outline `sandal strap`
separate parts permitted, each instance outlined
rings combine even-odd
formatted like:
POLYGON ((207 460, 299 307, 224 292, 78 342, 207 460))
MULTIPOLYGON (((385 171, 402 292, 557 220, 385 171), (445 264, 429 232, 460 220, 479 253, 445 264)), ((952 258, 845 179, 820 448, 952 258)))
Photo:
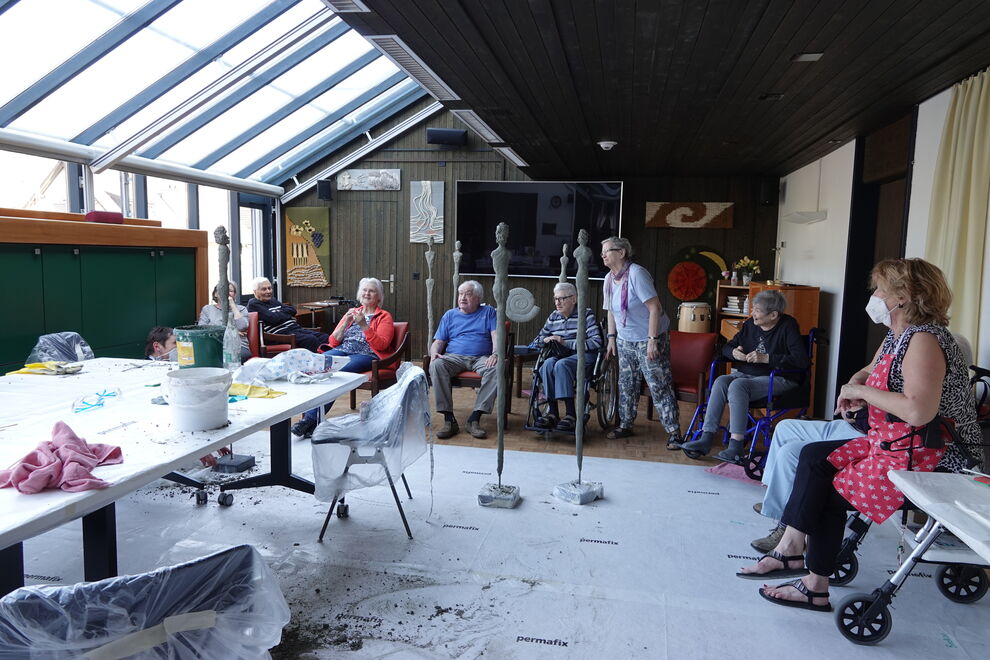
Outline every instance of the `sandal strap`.
POLYGON ((796 589, 800 593, 807 597, 809 603, 811 603, 813 598, 828 598, 830 592, 819 592, 811 591, 805 584, 802 579, 798 578, 798 579, 778 585, 778 587, 786 586, 790 586, 796 589))
POLYGON ((783 564, 785 569, 788 568, 788 561, 804 560, 804 555, 794 555, 786 556, 775 550, 773 550, 765 555, 764 558, 768 557, 779 561, 783 564))

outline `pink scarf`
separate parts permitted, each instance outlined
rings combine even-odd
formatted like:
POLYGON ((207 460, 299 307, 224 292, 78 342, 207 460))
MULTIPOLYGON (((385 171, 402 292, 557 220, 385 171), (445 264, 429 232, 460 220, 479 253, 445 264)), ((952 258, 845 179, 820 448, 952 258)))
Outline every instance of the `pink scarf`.
POLYGON ((9 469, 0 471, 0 488, 13 487, 23 494, 37 493, 47 489, 59 489, 70 492, 107 488, 110 484, 92 474, 94 468, 100 465, 121 463, 123 459, 121 449, 115 446, 94 443, 90 444, 76 435, 68 425, 59 420, 53 427, 51 440, 42 442, 31 452, 9 469))
POLYGON ((628 273, 632 264, 631 262, 627 262, 616 276, 610 270, 605 279, 605 296, 608 301, 610 310, 612 302, 612 289, 615 278, 621 279, 620 300, 621 323, 624 328, 626 323, 628 308, 628 273))

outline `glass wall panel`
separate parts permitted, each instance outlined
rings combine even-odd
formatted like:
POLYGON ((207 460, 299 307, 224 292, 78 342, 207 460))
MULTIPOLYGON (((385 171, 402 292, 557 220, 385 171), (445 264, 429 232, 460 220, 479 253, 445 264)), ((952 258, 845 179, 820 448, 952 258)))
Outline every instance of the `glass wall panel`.
POLYGON ((8 208, 45 210, 63 212, 68 212, 65 165, 62 161, 0 150, 0 207, 8 208))
POLYGON ((239 211, 240 223, 240 234, 241 294, 250 293, 250 283, 254 277, 263 275, 262 269, 261 244, 261 230, 263 219, 263 215, 260 209, 240 207, 239 211))
MULTIPOLYGON (((226 227, 229 235, 230 229, 228 221, 229 217, 229 192, 223 189, 204 186, 199 186, 199 228, 208 232, 209 252, 208 280, 211 291, 219 276, 219 261, 213 232, 217 227, 222 226, 226 227)), ((228 270, 228 278, 232 277, 228 270)))
POLYGON ((187 184, 181 182, 149 176, 147 180, 148 219, 162 221, 162 227, 182 229, 188 228, 188 217, 187 184))

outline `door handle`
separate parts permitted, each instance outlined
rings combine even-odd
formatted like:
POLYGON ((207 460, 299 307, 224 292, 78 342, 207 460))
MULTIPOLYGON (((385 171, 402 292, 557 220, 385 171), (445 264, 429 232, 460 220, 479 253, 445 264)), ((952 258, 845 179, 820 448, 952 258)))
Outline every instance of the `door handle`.
POLYGON ((394 293, 395 273, 390 273, 389 279, 382 279, 380 280, 382 284, 389 283, 389 292, 390 294, 394 293))

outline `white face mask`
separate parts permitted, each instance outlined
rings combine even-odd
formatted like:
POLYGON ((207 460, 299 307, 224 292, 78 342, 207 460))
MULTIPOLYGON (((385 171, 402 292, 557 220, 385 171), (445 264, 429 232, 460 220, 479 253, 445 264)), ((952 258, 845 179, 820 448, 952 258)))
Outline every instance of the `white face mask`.
POLYGON ((872 295, 865 309, 872 321, 877 324, 882 324, 888 327, 891 325, 891 316, 890 311, 887 307, 885 300, 874 295, 872 295))

